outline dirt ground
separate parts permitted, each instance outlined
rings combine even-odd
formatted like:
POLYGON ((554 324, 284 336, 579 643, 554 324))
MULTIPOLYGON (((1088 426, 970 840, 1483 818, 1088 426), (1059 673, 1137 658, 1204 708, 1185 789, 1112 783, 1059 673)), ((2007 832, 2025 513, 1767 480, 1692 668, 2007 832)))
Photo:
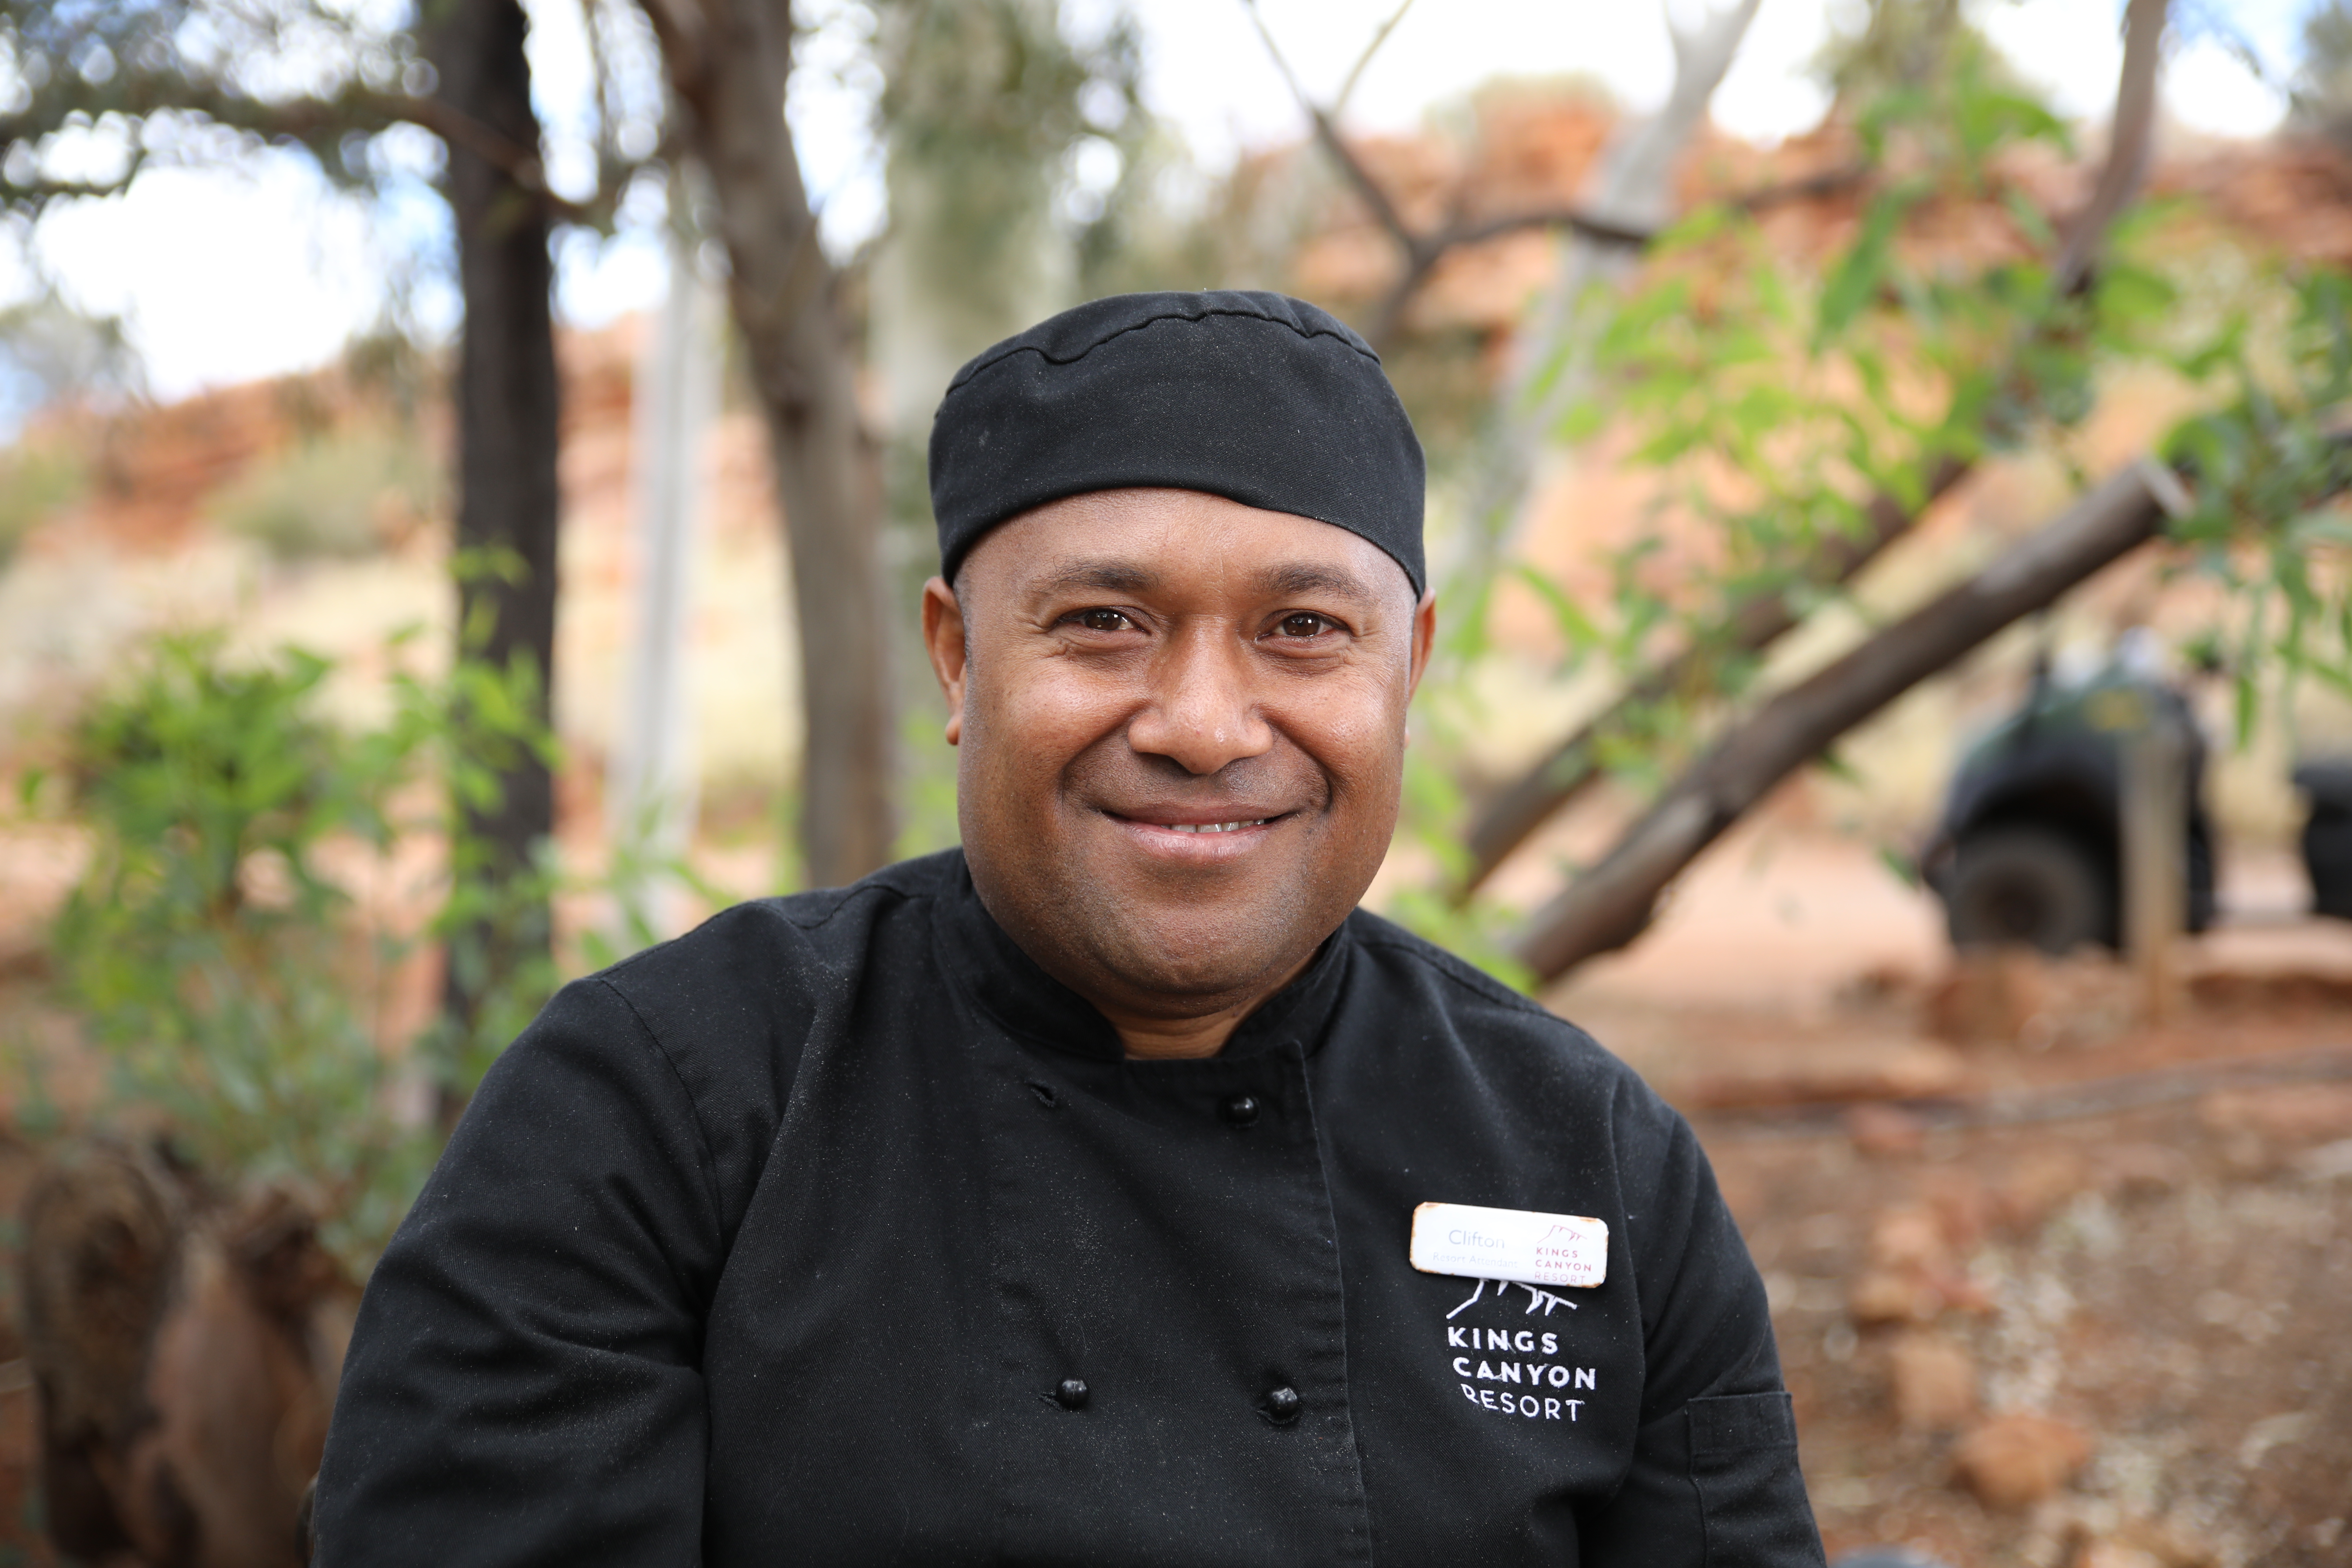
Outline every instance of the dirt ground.
MULTIPOLYGON (((1932 901, 1889 876, 1866 844, 1767 827, 1746 831, 1699 868, 1649 939, 1546 999, 1637 1065, 1698 1127, 1765 1277, 1800 1421, 1804 1466, 1832 1555, 1871 1543, 1906 1543, 1960 1568, 2277 1568, 2352 1561, 2352 1079, 2260 1083, 2198 1078, 2352 1049, 2352 925, 2298 919, 2299 871, 2284 856, 2237 858, 2223 893, 2241 918, 2192 945, 2182 1011, 2161 1029, 2137 1025, 2129 978, 2109 962, 1989 963, 1955 977, 1932 901), (2113 1100, 2116 1082, 2154 1087, 2155 1103, 2019 1124, 2060 1091, 2113 1100), (1990 1104, 2011 1122, 1949 1125, 1990 1104)), ((33 1497, 33 1404, 11 1331, 0 1325, 0 1566, 50 1563, 33 1497)), ((0 1032, 38 1023, 31 968, 0 963, 0 1032)), ((0 1130, 0 1215, 13 1215, 31 1167, 33 1138, 0 1130)), ((14 1249, 14 1219, 0 1222, 0 1251, 14 1249)))
POLYGON ((2237 856, 2222 891, 2236 918, 2189 946, 2189 994, 2167 1027, 2138 1026, 2131 978, 2111 962, 1992 963, 1954 977, 1931 901, 1900 885, 1858 846, 1755 833, 1701 868, 1651 939, 1547 999, 1632 1059, 1695 1121, 1765 1277, 1799 1419, 1804 1468, 1831 1552, 1900 1543, 1961 1567, 2184 1568, 2352 1564, 2352 925, 2298 918, 2300 868, 2286 856, 2237 856), (2118 1099, 2119 1082, 2160 1102, 2020 1125, 1941 1125, 1987 1096, 2010 1117, 2118 1099), (2260 1085, 2225 1076, 2332 1052, 2335 1079, 2260 1085))

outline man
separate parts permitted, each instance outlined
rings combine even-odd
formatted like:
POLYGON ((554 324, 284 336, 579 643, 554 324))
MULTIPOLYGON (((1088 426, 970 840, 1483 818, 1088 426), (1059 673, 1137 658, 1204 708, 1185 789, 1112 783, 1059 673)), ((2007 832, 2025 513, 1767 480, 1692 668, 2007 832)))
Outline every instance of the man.
POLYGON ((922 622, 959 747, 962 849, 890 868, 850 889, 750 904, 560 994, 494 1068, 367 1292, 319 1484, 320 1562, 373 1563, 1818 1563, 1762 1290, 1691 1133, 1632 1073, 1568 1025, 1355 905, 1381 862, 1397 812, 1407 705, 1433 635, 1421 547, 1422 452, 1370 349, 1321 310, 1273 294, 1205 293, 1113 298, 1072 310, 980 356, 950 385, 930 448, 943 574, 926 587, 922 622))

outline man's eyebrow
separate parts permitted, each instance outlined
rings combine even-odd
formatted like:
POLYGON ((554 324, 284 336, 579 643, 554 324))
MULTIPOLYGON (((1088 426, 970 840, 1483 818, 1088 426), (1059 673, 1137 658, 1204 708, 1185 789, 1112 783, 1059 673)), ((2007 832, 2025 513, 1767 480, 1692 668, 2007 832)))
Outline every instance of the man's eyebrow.
MULTIPOLYGON (((1072 561, 1030 582, 1026 591, 1042 596, 1078 591, 1142 595, 1163 585, 1159 574, 1129 562, 1114 559, 1072 561)), ((1313 563, 1296 563, 1265 568, 1252 579, 1255 594, 1264 598, 1287 598, 1325 595, 1360 600, 1374 598, 1374 593, 1359 576, 1342 567, 1313 563)))
POLYGON ((1276 598, 1326 595, 1361 600, 1373 599, 1374 594, 1358 576, 1343 568, 1318 563, 1293 563, 1266 569, 1258 574, 1255 585, 1261 596, 1276 598))
POLYGON ((1113 560, 1082 560, 1069 563, 1028 584, 1028 592, 1039 595, 1051 595, 1076 590, 1091 590, 1120 594, 1144 594, 1159 584, 1157 574, 1129 563, 1113 560))

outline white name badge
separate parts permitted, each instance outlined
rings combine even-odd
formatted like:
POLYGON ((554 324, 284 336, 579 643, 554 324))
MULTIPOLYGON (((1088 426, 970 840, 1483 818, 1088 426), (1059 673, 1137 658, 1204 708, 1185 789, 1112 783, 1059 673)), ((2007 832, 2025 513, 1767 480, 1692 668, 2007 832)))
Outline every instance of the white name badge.
POLYGON ((1605 1278, 1609 1228, 1603 1221, 1585 1216, 1424 1202, 1414 1210, 1409 1257, 1412 1267, 1423 1272, 1549 1286, 1598 1287, 1605 1278))

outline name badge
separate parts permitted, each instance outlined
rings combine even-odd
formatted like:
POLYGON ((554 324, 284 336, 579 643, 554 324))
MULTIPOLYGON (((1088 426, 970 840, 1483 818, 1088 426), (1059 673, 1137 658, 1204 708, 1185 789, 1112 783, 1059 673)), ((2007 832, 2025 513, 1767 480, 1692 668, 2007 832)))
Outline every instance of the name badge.
POLYGON ((1429 1273, 1551 1286, 1598 1287, 1605 1278, 1609 1226, 1602 1221, 1584 1216, 1424 1202, 1414 1209, 1409 1256, 1412 1268, 1429 1273))

